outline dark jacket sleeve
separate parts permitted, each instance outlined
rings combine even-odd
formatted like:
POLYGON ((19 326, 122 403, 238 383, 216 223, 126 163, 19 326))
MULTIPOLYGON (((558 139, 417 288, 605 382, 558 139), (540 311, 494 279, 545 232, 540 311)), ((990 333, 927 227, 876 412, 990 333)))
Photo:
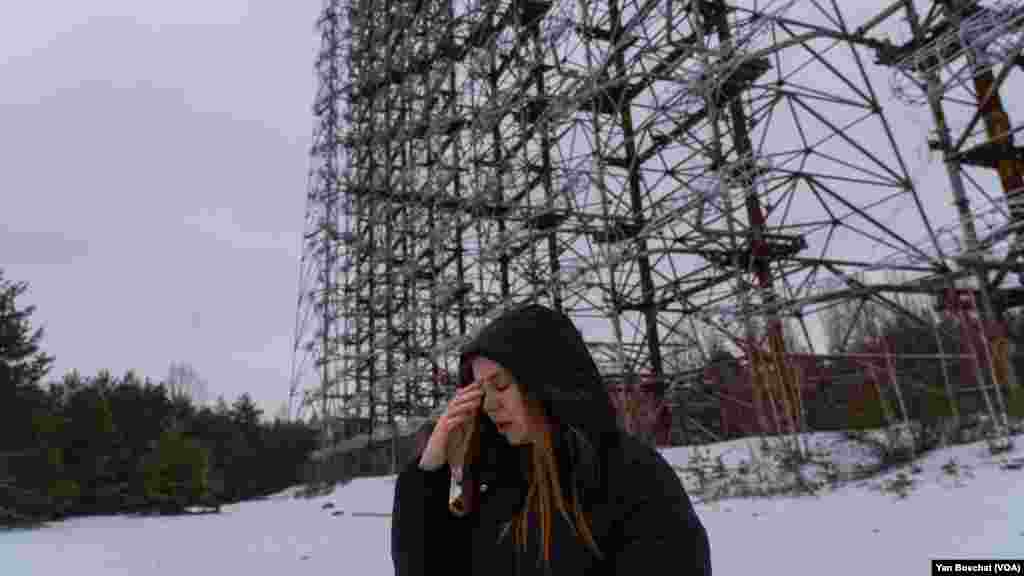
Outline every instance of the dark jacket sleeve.
POLYGON ((397 478, 392 516, 391 539, 391 554, 397 576, 423 576, 443 573, 458 576, 469 575, 470 558, 466 553, 470 535, 468 521, 452 515, 448 507, 451 482, 450 468, 446 465, 435 471, 426 471, 418 468, 418 458, 410 462, 397 478), (463 555, 453 554, 456 549, 463 555))
POLYGON ((633 471, 619 496, 626 506, 616 531, 617 540, 614 544, 614 574, 621 576, 633 574, 654 574, 664 572, 666 567, 679 567, 672 572, 681 576, 711 576, 710 547, 707 532, 699 519, 679 478, 669 464, 655 451, 653 465, 643 466, 651 472, 633 471))

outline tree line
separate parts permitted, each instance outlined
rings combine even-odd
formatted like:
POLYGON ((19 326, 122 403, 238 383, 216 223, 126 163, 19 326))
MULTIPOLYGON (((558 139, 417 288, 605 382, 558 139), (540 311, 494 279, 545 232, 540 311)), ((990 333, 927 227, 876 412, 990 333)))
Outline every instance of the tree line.
POLYGON ((261 420, 262 412, 247 393, 228 404, 221 396, 213 407, 196 405, 190 394, 183 393, 182 376, 196 376, 180 364, 173 367, 166 382, 155 382, 131 372, 117 378, 107 370, 88 377, 73 371, 56 380, 43 384, 55 359, 43 350, 43 330, 32 326, 33 306, 18 307, 17 299, 28 289, 27 284, 5 280, 0 269, 0 525, 16 525, 83 515, 130 513, 175 514, 198 508, 213 511, 226 504, 268 495, 303 481, 303 466, 317 443, 317 432, 307 424, 275 418, 270 424, 261 420))
MULTIPOLYGON (((1019 309, 1005 312, 1002 339, 984 333, 994 327, 984 327, 973 310, 962 316, 953 309, 960 305, 975 306, 967 292, 950 293, 937 299, 898 295, 889 297, 885 303, 866 299, 846 301, 832 308, 826 316, 825 328, 831 351, 839 353, 892 354, 891 362, 878 362, 873 377, 889 384, 856 422, 870 428, 883 421, 902 416, 928 424, 960 421, 960 417, 982 414, 992 408, 1018 418, 1024 416, 1024 394, 1019 386, 1007 386, 1012 373, 1020 383, 1024 380, 1024 319, 1019 309), (993 368, 1003 383, 996 391, 993 368)), ((846 372, 864 370, 864 362, 846 361, 846 372)))

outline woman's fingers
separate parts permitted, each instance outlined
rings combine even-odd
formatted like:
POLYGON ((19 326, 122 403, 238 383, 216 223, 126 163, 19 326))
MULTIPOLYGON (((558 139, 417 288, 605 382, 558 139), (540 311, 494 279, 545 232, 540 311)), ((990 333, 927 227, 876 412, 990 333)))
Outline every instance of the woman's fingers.
POLYGON ((465 406, 477 406, 482 398, 484 393, 478 389, 477 390, 468 392, 457 396, 449 405, 448 411, 459 409, 465 406))
POLYGON ((447 429, 449 433, 453 431, 458 429, 464 422, 465 418, 460 416, 456 416, 458 417, 451 418, 446 422, 447 429))
POLYGON ((483 394, 482 390, 478 384, 475 384, 462 388, 455 396, 454 400, 458 400, 463 399, 469 397, 477 397, 483 394))
POLYGON ((473 417, 477 416, 481 408, 479 397, 469 397, 449 407, 446 418, 449 422, 457 423, 461 423, 473 417))
POLYGON ((463 425, 480 410, 483 391, 479 383, 474 383, 460 389, 449 403, 444 413, 436 424, 422 456, 420 465, 427 469, 435 469, 445 458, 448 451, 461 444, 464 439, 465 431, 463 425))
POLYGON ((477 405, 483 397, 483 392, 478 390, 473 392, 469 393, 462 397, 458 399, 458 404, 463 405, 468 404, 477 405))
POLYGON ((445 425, 445 430, 450 433, 458 428, 464 423, 480 409, 480 402, 484 394, 478 383, 474 383, 459 390, 454 398, 450 402, 444 415, 445 425))
POLYGON ((480 409, 479 399, 475 401, 469 401, 451 406, 448 410, 448 419, 450 420, 456 417, 463 417, 476 414, 480 409))
POLYGON ((475 415, 480 408, 474 404, 466 404, 460 406, 452 407, 448 412, 447 419, 449 422, 456 421, 461 422, 466 420, 470 417, 475 415))

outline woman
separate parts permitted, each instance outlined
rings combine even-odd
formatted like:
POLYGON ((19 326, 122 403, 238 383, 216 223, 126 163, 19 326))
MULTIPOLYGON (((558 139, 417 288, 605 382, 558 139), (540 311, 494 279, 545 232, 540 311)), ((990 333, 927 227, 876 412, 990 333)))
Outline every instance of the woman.
POLYGON ((461 352, 460 365, 461 388, 437 422, 423 450, 398 477, 392 519, 392 554, 397 576, 442 575, 523 576, 546 573, 561 576, 600 574, 611 575, 669 573, 682 575, 711 576, 709 539, 673 469, 657 452, 623 433, 617 426, 614 411, 595 364, 578 330, 565 315, 535 304, 510 311, 491 323, 461 352), (449 503, 452 470, 461 470, 462 498, 449 503))

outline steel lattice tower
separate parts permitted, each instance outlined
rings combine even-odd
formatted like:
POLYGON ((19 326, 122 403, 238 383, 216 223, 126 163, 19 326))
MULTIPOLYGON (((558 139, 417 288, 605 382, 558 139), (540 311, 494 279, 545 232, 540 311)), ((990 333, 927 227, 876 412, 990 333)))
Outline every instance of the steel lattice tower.
MULTIPOLYGON (((1005 200, 1020 191, 1021 157, 1008 115, 994 108, 999 89, 1020 61, 1021 9, 1014 4, 935 2, 923 18, 916 3, 901 0, 878 12, 853 16, 836 1, 569 0, 327 0, 324 7, 313 157, 296 358, 314 358, 319 385, 301 404, 325 415, 365 418, 372 429, 388 428, 428 414, 448 395, 456 348, 506 305, 536 300, 565 310, 582 328, 608 377, 647 371, 664 385, 701 363, 705 331, 722 333, 757 366, 757 390, 779 400, 793 394, 796 376, 787 364, 786 324, 815 352, 814 316, 838 301, 868 297, 887 304, 891 292, 936 293, 966 277, 982 278, 978 293, 994 323, 1016 293, 1002 288, 1008 272, 1020 270, 1014 248, 1017 208, 1005 200), (934 228, 936 190, 922 191, 912 174, 890 104, 890 75, 904 100, 924 86, 920 103, 931 105, 953 190, 940 200, 957 202, 957 228, 934 228), (959 133, 949 132, 945 95, 973 88, 977 97, 959 99, 969 111, 959 133), (995 197, 980 183, 971 197, 963 173, 996 168, 1004 194, 995 197), (982 238, 973 225, 982 212, 1001 218, 996 231, 982 238), (900 283, 879 279, 887 270, 903 273, 900 283), (902 45, 877 32, 903 34, 902 45), (987 34, 985 46, 964 40, 987 34), (950 69, 965 62, 970 75, 950 69)), ((800 411, 790 409, 789 424, 799 429, 800 411)))
MULTIPOLYGON (((972 276, 966 291, 982 322, 984 349, 975 352, 986 361, 991 380, 1002 385, 1018 386, 1010 360, 1011 352, 1004 316, 1007 309, 1022 305, 1020 285, 1007 286, 1005 280, 1011 271, 1021 278, 1021 224, 1024 218, 1024 150, 1013 141, 1023 124, 1014 125, 1000 95, 1014 71, 1024 70, 1024 3, 1013 1, 939 0, 923 9, 913 2, 897 2, 874 21, 878 23, 902 14, 905 42, 879 50, 879 63, 894 69, 893 85, 898 95, 908 103, 927 106, 933 118, 934 132, 928 146, 942 155, 958 220, 955 225, 938 230, 953 242, 946 243, 955 268, 972 276)), ((1006 412, 998 384, 993 395, 999 411, 1006 412)))

